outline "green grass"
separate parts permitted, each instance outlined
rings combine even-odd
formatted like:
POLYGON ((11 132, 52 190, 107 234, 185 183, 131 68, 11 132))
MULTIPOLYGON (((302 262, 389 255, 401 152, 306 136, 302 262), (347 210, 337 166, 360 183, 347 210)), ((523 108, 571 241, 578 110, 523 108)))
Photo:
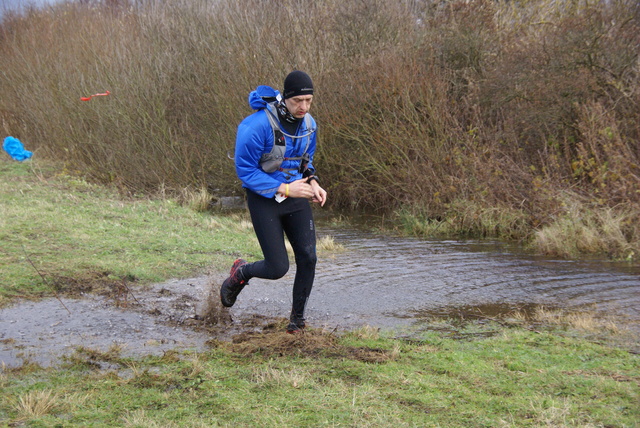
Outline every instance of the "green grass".
MULTIPOLYGON (((542 328, 521 317, 513 320, 460 323, 436 320, 428 332, 406 339, 370 327, 342 334, 313 329, 302 335, 287 335, 282 328, 238 335, 233 342, 211 341, 207 352, 167 352, 162 356, 124 357, 117 346, 107 351, 79 348, 58 366, 44 368, 26 359, 20 367, 0 367, 0 427, 114 427, 292 427, 297 426, 414 427, 635 427, 640 419, 640 357, 608 342, 604 333, 617 334, 613 328, 597 334, 576 329, 585 322, 569 324, 553 314, 553 322, 542 328)), ((53 294, 52 284, 65 293, 88 278, 135 279, 142 283, 226 267, 234 256, 260 253, 244 218, 193 211, 169 200, 125 198, 108 189, 79 180, 40 160, 20 163, 4 160, 0 161, 1 294, 7 302, 19 296, 34 297, 53 294)))
POLYGON ((176 354, 134 360, 96 353, 89 357, 79 351, 64 367, 52 369, 24 368, 4 371, 1 380, 0 422, 30 426, 73 426, 178 427, 242 426, 291 427, 295 426, 448 427, 594 427, 601 426, 634 427, 640 419, 640 361, 636 355, 577 339, 513 328, 492 337, 469 341, 449 339, 437 334, 429 334, 420 340, 404 341, 383 336, 369 337, 357 331, 340 337, 318 331, 303 336, 293 337, 284 333, 261 333, 248 340, 249 345, 215 342, 209 352, 176 354), (97 370, 94 365, 102 360, 111 362, 109 370, 97 370))
POLYGON ((0 296, 6 298, 39 296, 53 293, 53 288, 68 290, 72 283, 83 280, 87 283, 114 280, 124 280, 145 283, 188 276, 219 268, 223 270, 237 256, 251 257, 260 255, 256 240, 247 233, 251 226, 240 216, 218 216, 184 207, 169 199, 123 198, 114 191, 71 176, 51 165, 33 161, 19 163, 3 159, 0 163, 0 259, 3 274, 0 284, 0 296))

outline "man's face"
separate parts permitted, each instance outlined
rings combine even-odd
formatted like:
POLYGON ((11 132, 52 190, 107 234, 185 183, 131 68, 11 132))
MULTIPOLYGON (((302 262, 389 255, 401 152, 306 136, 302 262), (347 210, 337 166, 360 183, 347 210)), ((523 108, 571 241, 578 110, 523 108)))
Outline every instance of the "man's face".
POLYGON ((305 114, 309 111, 313 99, 313 95, 301 95, 285 99, 285 104, 290 113, 297 119, 303 118, 305 114))

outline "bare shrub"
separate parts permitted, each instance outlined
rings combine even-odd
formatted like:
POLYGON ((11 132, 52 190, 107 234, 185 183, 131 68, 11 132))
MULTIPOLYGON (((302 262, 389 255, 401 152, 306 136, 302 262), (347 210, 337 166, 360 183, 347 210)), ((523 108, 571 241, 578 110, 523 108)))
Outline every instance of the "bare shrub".
MULTIPOLYGON (((582 106, 579 111, 580 117, 577 123, 581 138, 577 144, 577 154, 572 164, 573 176, 586 186, 590 186, 595 201, 608 201, 608 205, 614 205, 624 203, 631 203, 640 209, 640 153, 637 140, 632 140, 629 135, 621 132, 618 121, 613 117, 613 113, 605 108, 601 103, 590 103, 582 106)), ((636 126, 640 129, 639 121, 636 126)))
POLYGON ((517 147, 525 153, 528 161, 537 166, 551 168, 565 176, 576 153, 576 142, 580 140, 578 127, 581 105, 596 102, 604 103, 617 122, 627 124, 625 134, 636 136, 638 131, 636 126, 638 110, 637 86, 638 78, 638 47, 640 30, 637 6, 623 0, 598 5, 588 2, 541 2, 536 6, 509 6, 510 13, 501 15, 501 33, 504 37, 503 50, 493 69, 487 70, 487 79, 481 90, 479 101, 483 107, 483 116, 497 124, 502 122, 505 135, 514 139, 517 147), (563 159, 560 172, 551 164, 546 162, 547 158, 558 155, 563 159))
MULTIPOLYGON (((279 88, 286 73, 297 68, 310 72, 317 86, 313 113, 319 124, 319 149, 315 161, 334 208, 413 213, 434 224, 446 220, 471 233, 527 238, 532 230, 556 222, 567 188, 604 208, 638 210, 640 94, 639 76, 640 6, 632 0, 510 2, 472 1, 427 2, 259 0, 235 1, 177 0, 136 2, 106 1, 65 3, 5 17, 0 27, 0 58, 4 67, 0 76, 0 119, 2 132, 22 139, 38 155, 64 160, 67 170, 134 192, 162 192, 181 195, 181 189, 206 189, 217 196, 242 192, 228 153, 233 150, 237 125, 250 111, 245 97, 260 83, 279 88), (83 102, 80 97, 107 90, 112 94, 83 102)), ((625 228, 627 242, 634 242, 638 232, 625 228)))

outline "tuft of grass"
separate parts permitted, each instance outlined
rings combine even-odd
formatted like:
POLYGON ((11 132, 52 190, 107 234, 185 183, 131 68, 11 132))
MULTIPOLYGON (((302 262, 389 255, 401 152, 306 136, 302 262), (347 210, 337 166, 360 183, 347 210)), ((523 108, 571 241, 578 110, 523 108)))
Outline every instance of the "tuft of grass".
POLYGON ((205 187, 201 187, 199 190, 195 191, 187 189, 184 190, 182 198, 184 205, 197 212, 205 212, 211 209, 212 202, 214 197, 205 187))
POLYGON ((608 254, 611 258, 633 262, 637 262, 637 243, 640 238, 636 217, 630 209, 624 205, 614 208, 605 207, 586 201, 574 194, 567 193, 563 196, 562 211, 555 216, 555 220, 535 232, 532 244, 533 248, 542 253, 568 258, 575 258, 586 254, 595 255, 608 254))
POLYGON ((6 364, 3 360, 2 363, 0 365, 0 386, 4 385, 5 380, 6 382, 7 376, 6 374, 7 368, 6 364))
POLYGON ((40 418, 53 412, 60 404, 60 398, 58 394, 51 390, 35 390, 19 396, 14 406, 16 410, 18 419, 23 419, 27 420, 31 419, 40 418))
POLYGON ((345 247, 343 245, 336 242, 334 237, 329 235, 325 235, 320 238, 317 243, 317 248, 319 252, 334 253, 339 253, 345 251, 345 247))
POLYGON ((539 306, 533 315, 534 320, 545 324, 562 325, 567 325, 577 330, 588 332, 600 332, 605 331, 612 335, 621 334, 621 329, 613 319, 598 317, 595 313, 583 311, 581 312, 573 312, 567 313, 566 311, 554 310, 539 306))
POLYGON ((365 325, 354 331, 350 333, 356 337, 363 339, 378 339, 380 336, 380 329, 378 328, 367 325, 365 325))
POLYGON ((276 386, 289 386, 295 389, 305 386, 305 382, 309 375, 298 369, 289 369, 285 370, 268 366, 266 367, 257 368, 254 373, 254 380, 258 385, 263 386, 275 385, 276 386))
POLYGON ((168 428, 176 426, 173 423, 163 424, 147 416, 147 412, 143 409, 137 409, 127 413, 122 419, 125 427, 138 428, 136 427, 157 428, 161 428, 166 427, 168 428))

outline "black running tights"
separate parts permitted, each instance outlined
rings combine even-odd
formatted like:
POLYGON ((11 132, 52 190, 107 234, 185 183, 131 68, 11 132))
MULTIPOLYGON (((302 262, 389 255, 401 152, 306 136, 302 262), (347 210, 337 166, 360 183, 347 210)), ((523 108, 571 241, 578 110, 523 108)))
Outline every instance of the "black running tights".
POLYGON ((285 233, 294 251, 296 267, 296 271, 293 288, 293 297, 291 319, 304 319, 304 310, 313 286, 317 261, 316 248, 316 236, 312 210, 309 201, 303 198, 288 198, 279 203, 272 198, 269 199, 247 190, 247 201, 254 229, 260 244, 264 256, 263 260, 248 264, 242 270, 242 274, 247 281, 254 277, 268 279, 278 279, 284 276, 289 270, 289 260, 285 245, 284 236, 285 233))

